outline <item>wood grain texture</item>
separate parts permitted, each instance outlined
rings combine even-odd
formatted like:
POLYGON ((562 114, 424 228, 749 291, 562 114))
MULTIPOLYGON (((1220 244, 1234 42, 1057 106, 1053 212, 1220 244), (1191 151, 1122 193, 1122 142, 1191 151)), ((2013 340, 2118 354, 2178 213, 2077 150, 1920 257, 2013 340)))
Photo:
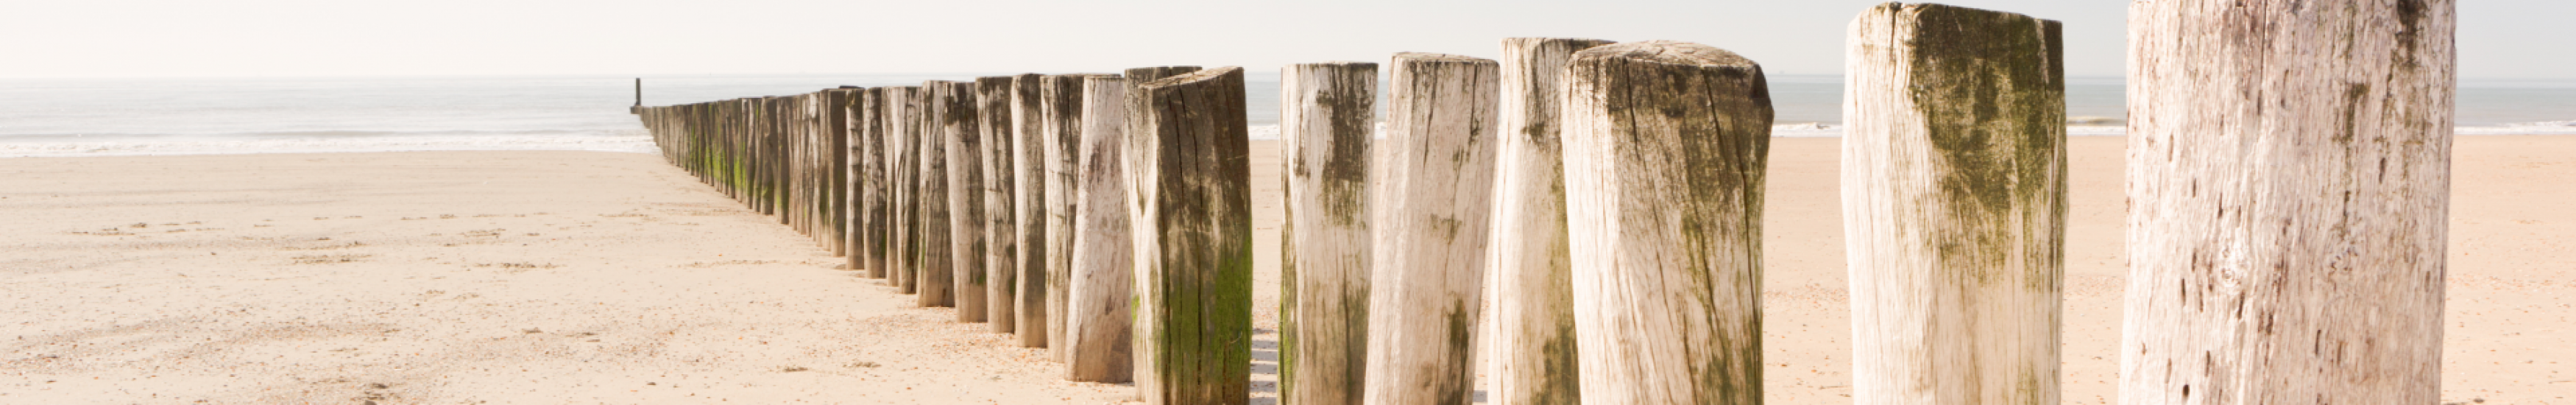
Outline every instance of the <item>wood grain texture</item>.
POLYGON ((838 202, 839 213, 838 232, 844 247, 846 269, 859 271, 858 276, 873 277, 877 266, 871 263, 870 235, 866 230, 875 224, 869 214, 875 192, 870 186, 868 163, 872 155, 873 127, 869 124, 874 113, 872 106, 876 88, 842 90, 834 108, 838 109, 836 122, 840 136, 834 149, 839 155, 833 166, 842 171, 835 179, 839 182, 837 192, 844 200, 838 202))
POLYGON ((1116 75, 1078 76, 1079 85, 1066 92, 1081 97, 1066 107, 1078 108, 1077 147, 1067 150, 1079 158, 1070 165, 1070 173, 1077 181, 1066 189, 1072 212, 1069 229, 1078 234, 1066 242, 1071 244, 1063 336, 1054 347, 1067 352, 1061 359, 1067 364, 1068 381, 1132 382, 1134 360, 1132 331, 1135 273, 1131 256, 1134 250, 1126 203, 1126 186, 1121 157, 1127 112, 1124 104, 1129 84, 1116 75))
POLYGON ((1492 392, 1489 403, 1500 405, 1555 405, 1580 403, 1566 219, 1561 144, 1563 77, 1573 52, 1612 43, 1606 40, 1554 38, 1504 38, 1500 62, 1499 117, 1491 229, 1486 261, 1490 269, 1491 317, 1492 392))
POLYGON ((2059 404, 2061 302, 2067 201, 2063 62, 2058 22, 2016 14, 1939 5, 1888 3, 1866 10, 1850 24, 1841 161, 1841 197, 1853 320, 1853 401, 1860 404, 2059 404))
POLYGON ((1648 41, 1601 46, 1577 52, 1570 64, 1564 112, 1565 180, 1582 402, 1597 404, 1758 404, 1763 400, 1759 293, 1763 184, 1773 110, 1760 66, 1736 54, 1704 45, 1666 41, 1648 41))
POLYGON ((1015 119, 1012 115, 1013 78, 1008 76, 978 78, 978 117, 981 145, 974 149, 981 188, 979 218, 985 252, 975 280, 984 299, 982 321, 988 322, 988 330, 997 333, 1009 333, 1016 324, 1013 308, 1016 298, 1013 294, 1017 238, 1009 189, 1012 184, 1009 145, 1015 119))
POLYGON ((2231 1, 2170 0, 2131 2, 2129 29, 2129 126, 2127 166, 2129 284, 2125 296, 2120 398, 2130 404, 2438 403, 2440 397, 2455 74, 2455 2, 2444 0, 2231 1))
MULTIPOLYGON (((1046 77, 1041 86, 1044 140, 1042 144, 1048 180, 1045 184, 1047 251, 1060 253, 1047 256, 1045 272, 1046 307, 1045 344, 1048 349, 1048 358, 1071 363, 1066 354, 1066 323, 1071 310, 1067 308, 1078 233, 1088 230, 1077 221, 1076 208, 1082 198, 1078 191, 1083 179, 1079 157, 1082 151, 1085 109, 1082 102, 1085 96, 1082 76, 1054 75, 1046 77)), ((1125 239, 1122 226, 1120 233, 1110 238, 1125 239)))
MULTIPOLYGON (((1138 83, 1127 95, 1128 117, 1122 150, 1137 272, 1136 313, 1138 387, 1148 404, 1244 404, 1249 402, 1252 264, 1248 132, 1244 107, 1243 71, 1234 66, 1192 72, 1138 83)), ((1144 80, 1154 74, 1131 71, 1130 80, 1144 80)))
POLYGON ((1500 66, 1492 60, 1444 54, 1400 53, 1391 61, 1389 123, 1383 159, 1377 162, 1369 179, 1381 188, 1370 197, 1371 275, 1364 402, 1371 404, 1468 403, 1474 391, 1473 349, 1482 302, 1485 249, 1489 232, 1500 66))
POLYGON ((919 301, 923 307, 959 306, 955 293, 959 240, 954 238, 954 227, 961 225, 954 217, 953 210, 962 205, 950 195, 959 192, 949 177, 953 176, 950 149, 958 149, 950 139, 974 128, 974 84, 970 82, 931 81, 924 83, 924 105, 919 152, 918 202, 920 213, 919 230, 918 287, 919 301))
POLYGON ((859 248, 870 278, 887 279, 891 273, 887 255, 891 232, 889 201, 894 190, 885 169, 890 153, 885 142, 889 107, 888 98, 892 88, 869 88, 860 94, 863 103, 856 105, 865 119, 852 123, 863 129, 853 131, 861 136, 851 142, 866 144, 866 152, 855 160, 861 184, 865 185, 862 210, 857 212, 865 226, 853 230, 863 235, 856 238, 864 241, 859 248))
POLYGON ((886 116, 882 138, 888 149, 883 164, 889 197, 885 201, 888 239, 885 258, 889 272, 888 281, 901 294, 917 294, 919 222, 917 179, 920 167, 917 162, 919 131, 926 93, 923 86, 885 87, 883 99, 886 116))
POLYGON ((1017 343, 1022 347, 1044 347, 1047 341, 1047 281, 1044 273, 1050 252, 1047 245, 1046 184, 1049 179, 1045 172, 1044 148, 1045 122, 1041 85, 1047 76, 1036 74, 1023 74, 1012 77, 1012 139, 1008 151, 1013 182, 1010 192, 1014 226, 1018 239, 1012 264, 1014 323, 1017 343))
POLYGON ((1280 403, 1294 405, 1360 404, 1362 399, 1368 339, 1371 235, 1369 225, 1369 157, 1376 119, 1377 63, 1334 62, 1290 65, 1281 71, 1281 124, 1285 156, 1283 183, 1285 220, 1281 232, 1280 384, 1280 403))

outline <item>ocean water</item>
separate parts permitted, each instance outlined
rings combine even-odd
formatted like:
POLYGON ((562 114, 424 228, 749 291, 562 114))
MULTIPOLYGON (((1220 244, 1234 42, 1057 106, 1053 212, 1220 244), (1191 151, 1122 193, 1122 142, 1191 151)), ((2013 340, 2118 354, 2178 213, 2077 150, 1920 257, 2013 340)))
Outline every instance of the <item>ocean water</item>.
MULTIPOLYGON (((0 157, 268 153, 437 150, 585 150, 651 153, 655 150, 628 106, 636 102, 634 77, 552 76, 546 77, 194 78, 138 79, 0 79, 0 157)), ((2576 80, 2465 81, 2459 87, 2456 118, 2462 134, 2576 134, 2576 80)), ((927 80, 970 80, 979 74, 940 74, 651 76, 643 78, 642 102, 647 105, 669 105, 745 97, 798 94, 839 86, 907 86, 927 80)), ((1839 136, 1841 84, 1839 75, 1771 75, 1779 136, 1839 136)), ((2072 135, 2121 135, 2123 85, 2117 77, 2079 77, 2069 82, 2068 105, 2072 135)), ((1255 138, 1276 138, 1280 83, 1275 72, 1248 72, 1246 86, 1248 115, 1255 138)))

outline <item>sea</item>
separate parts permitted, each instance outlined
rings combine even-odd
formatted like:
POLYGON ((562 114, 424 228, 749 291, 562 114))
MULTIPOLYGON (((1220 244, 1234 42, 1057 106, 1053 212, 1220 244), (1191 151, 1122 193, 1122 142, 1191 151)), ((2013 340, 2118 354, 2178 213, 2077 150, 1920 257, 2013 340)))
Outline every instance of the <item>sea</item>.
MULTIPOLYGON (((927 80, 964 80, 997 74, 950 74, 836 74, 764 75, 431 77, 0 79, 0 157, 46 157, 456 150, 567 150, 657 153, 629 105, 644 105, 672 105, 746 97, 801 94, 841 86, 915 86, 927 80)), ((2455 99, 2458 135, 2576 135, 2576 80, 2462 80, 2455 99)), ((1770 75, 1775 109, 1775 136, 1839 136, 1841 75, 1770 75)), ((2123 136, 2124 86, 2119 77, 2080 77, 2070 80, 2067 99, 2071 136, 2123 136)), ((1279 97, 1277 72, 1247 72, 1247 112, 1253 138, 1276 138, 1279 97)))

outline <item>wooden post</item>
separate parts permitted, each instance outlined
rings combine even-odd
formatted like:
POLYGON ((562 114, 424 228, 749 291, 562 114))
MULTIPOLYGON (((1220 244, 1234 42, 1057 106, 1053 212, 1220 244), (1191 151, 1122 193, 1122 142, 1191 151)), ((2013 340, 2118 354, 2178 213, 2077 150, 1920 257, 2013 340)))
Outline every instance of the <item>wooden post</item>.
POLYGON ((1565 69, 1575 51, 1613 43, 1607 40, 1551 38, 1507 38, 1502 41, 1498 146, 1493 199, 1492 226, 1486 260, 1491 271, 1489 300, 1494 334, 1490 339, 1494 366, 1491 403, 1500 405, 1579 404, 1578 373, 1567 235, 1560 131, 1565 69))
POLYGON ((1125 101, 1129 84, 1117 75, 1065 76, 1079 81, 1079 85, 1056 90, 1079 98, 1056 106, 1077 111, 1078 118, 1067 124, 1081 127, 1061 132, 1078 136, 1078 146, 1057 153, 1078 154, 1080 159, 1063 167, 1078 183, 1065 187, 1072 221, 1064 228, 1081 234, 1070 239, 1071 279, 1065 293, 1067 300, 1063 336, 1049 347, 1066 352, 1061 358, 1067 365, 1067 380, 1113 383, 1133 381, 1133 292, 1135 272, 1131 258, 1134 251, 1126 203, 1126 184, 1121 157, 1127 114, 1125 101))
POLYGON ((1772 111, 1763 72, 1755 62, 1714 47, 1668 40, 1605 45, 1577 52, 1570 64, 1563 115, 1566 193, 1582 402, 1594 404, 1760 404, 1763 398, 1759 293, 1763 188, 1772 111))
POLYGON ((843 109, 845 138, 840 153, 844 154, 839 164, 843 173, 841 194, 845 197, 842 228, 850 270, 863 270, 862 277, 882 278, 882 268, 874 247, 884 242, 872 231, 884 225, 873 213, 883 194, 882 182, 875 180, 872 163, 880 154, 875 122, 879 113, 877 101, 882 92, 882 88, 868 88, 849 91, 843 109))
POLYGON ((1370 145, 1374 136, 1378 64, 1361 62, 1294 64, 1283 69, 1280 118, 1284 147, 1285 224, 1281 229, 1282 284, 1279 353, 1281 403, 1294 405, 1362 404, 1369 325, 1370 274, 1369 181, 1370 145))
POLYGON ((1011 190, 1012 220, 1019 239, 1015 244, 1015 255, 1012 259, 1013 283, 1011 287, 1015 317, 1007 321, 996 318, 995 323, 1013 322, 1018 344, 1022 347, 1043 347, 1046 343, 1047 296, 1045 271, 1050 253, 1063 251, 1049 250, 1047 245, 1045 156, 1043 152, 1046 119, 1041 87, 1047 76, 1036 74, 1023 74, 1012 77, 1012 126, 1009 153, 1013 183, 1011 190))
POLYGON ((919 124, 923 110, 924 86, 885 87, 882 98, 885 117, 880 142, 887 146, 883 160, 879 164, 884 174, 887 196, 884 200, 887 242, 884 257, 888 273, 888 283, 896 287, 898 293, 917 294, 917 254, 919 223, 917 175, 919 165, 915 160, 918 152, 919 124))
POLYGON ((854 238, 863 242, 854 249, 854 256, 863 258, 863 268, 867 269, 869 277, 882 279, 890 277, 889 264, 885 252, 891 241, 888 204, 892 197, 893 187, 882 167, 890 154, 884 141, 886 128, 885 121, 889 119, 886 100, 891 88, 880 87, 867 89, 859 93, 859 102, 854 104, 854 117, 861 118, 852 122, 854 134, 863 135, 850 140, 854 144, 864 144, 864 151, 852 160, 854 181, 864 186, 856 195, 862 195, 858 209, 853 211, 853 221, 864 225, 853 229, 854 238))
POLYGON ((2131 3, 2129 15, 2128 256, 2131 266, 2124 313, 2120 399, 2127 404, 2434 403, 2441 400, 2447 235, 2456 74, 2456 1, 2397 1, 2235 2, 2184 0, 2131 3))
MULTIPOLYGON (((1049 358, 1067 362, 1065 341, 1070 281, 1074 265, 1076 234, 1085 231, 1098 232, 1087 226, 1077 226, 1076 208, 1082 198, 1079 191, 1086 167, 1078 164, 1087 124, 1082 118, 1086 113, 1084 76, 1056 75, 1046 77, 1040 87, 1044 120, 1043 150, 1047 175, 1045 203, 1047 228, 1046 252, 1060 252, 1046 256, 1045 281, 1045 345, 1049 350, 1049 358)), ((1116 234, 1101 237, 1126 240, 1125 227, 1115 229, 1116 234)), ((1120 116, 1119 125, 1123 125, 1123 108, 1114 111, 1120 116)), ((1123 90, 1113 99, 1123 103, 1123 90)), ((1112 139, 1106 145, 1120 145, 1112 139)), ((1123 207, 1115 212, 1123 217, 1123 207)))
POLYGON ((1017 240, 1011 191, 1013 181, 1010 150, 1015 120, 1013 115, 1014 78, 1010 76, 978 78, 980 138, 981 144, 975 151, 981 183, 979 218, 982 223, 985 254, 973 280, 984 297, 982 320, 988 322, 989 330, 996 333, 1011 333, 1016 325, 1014 310, 1016 280, 1017 240))
POLYGON ((1853 402, 1861 404, 2059 404, 2060 317, 2066 201, 2064 87, 2058 23, 2022 15, 1940 5, 1888 3, 1866 10, 1850 24, 1841 181, 1853 325, 1853 402))
MULTIPOLYGON (((1248 400, 1251 330, 1252 241, 1249 176, 1249 156, 1242 69, 1228 66, 1139 83, 1128 93, 1129 116, 1122 155, 1131 188, 1127 191, 1138 281, 1135 333, 1139 334, 1137 385, 1148 404, 1246 404, 1248 400)), ((1151 74, 1129 74, 1130 79, 1151 74)))
POLYGON ((1494 157, 1497 143, 1493 130, 1498 100, 1499 66, 1491 60, 1444 54, 1399 53, 1392 60, 1388 146, 1371 180, 1385 191, 1373 193, 1369 211, 1371 228, 1369 330, 1363 400, 1371 404, 1467 403, 1473 399, 1475 367, 1471 360, 1480 309, 1494 157))
POLYGON ((970 82, 933 81, 923 85, 925 110, 921 131, 919 203, 921 207, 918 289, 922 306, 957 306, 955 264, 959 258, 953 253, 961 245, 953 237, 956 226, 964 225, 953 219, 954 209, 961 205, 950 196, 959 189, 949 180, 953 176, 950 150, 958 147, 951 139, 973 129, 974 85, 970 82))
POLYGON ((819 183, 827 187, 823 197, 823 210, 826 214, 823 226, 833 253, 852 260, 849 270, 866 270, 855 263, 862 255, 859 251, 850 226, 860 219, 853 214, 858 207, 859 199, 850 186, 855 183, 850 170, 852 152, 860 146, 849 141, 855 137, 850 124, 853 120, 864 120, 853 114, 852 107, 866 90, 857 89, 836 89, 826 91, 826 98, 820 107, 823 119, 820 124, 824 131, 820 167, 823 176, 819 183))

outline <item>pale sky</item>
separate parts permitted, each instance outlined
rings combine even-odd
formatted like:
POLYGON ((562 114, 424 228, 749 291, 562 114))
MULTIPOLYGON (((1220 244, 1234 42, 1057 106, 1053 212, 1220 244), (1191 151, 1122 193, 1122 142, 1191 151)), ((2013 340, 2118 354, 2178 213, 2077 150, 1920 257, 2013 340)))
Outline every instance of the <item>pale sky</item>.
MULTIPOLYGON (((1148 65, 1242 66, 1270 72, 1285 64, 1337 60, 1383 61, 1394 52, 1419 51, 1495 57, 1499 38, 1519 36, 1587 37, 1624 41, 1663 39, 1703 43, 1743 53, 1777 74, 1836 74, 1840 69, 1848 20, 1876 1, 1798 0, 1595 1, 1125 1, 1075 2, 1020 0, 898 1, 803 0, 579 1, 508 0, 362 1, 235 0, 231 1, 15 1, 0 11, 0 78, 314 76, 763 74, 776 73, 1103 72, 1148 65)), ((2458 0, 2461 77, 2576 79, 2575 0, 2458 0)), ((2118 77, 2123 70, 2126 0, 1960 0, 1950 4, 2024 13, 2065 22, 2070 74, 2118 77)))

